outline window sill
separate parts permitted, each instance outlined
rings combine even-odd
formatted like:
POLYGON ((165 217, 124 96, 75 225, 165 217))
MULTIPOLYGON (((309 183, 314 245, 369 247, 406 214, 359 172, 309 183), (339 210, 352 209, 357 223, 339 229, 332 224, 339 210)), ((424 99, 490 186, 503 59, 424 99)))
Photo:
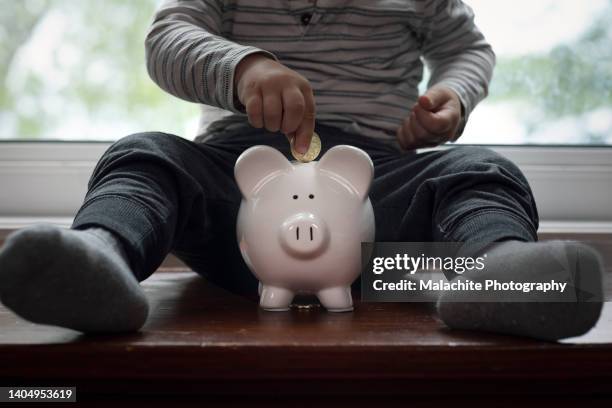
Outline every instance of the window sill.
MULTIPOLYGON (((565 228, 571 230, 608 231, 612 220, 612 149, 583 147, 505 146, 490 147, 515 162, 523 171, 529 180, 535 195, 543 228, 565 228)), ((28 142, 3 142, 0 151, 0 189, 2 196, 0 203, 0 216, 13 218, 72 217, 84 198, 89 177, 98 159, 111 143, 107 142, 28 142)))

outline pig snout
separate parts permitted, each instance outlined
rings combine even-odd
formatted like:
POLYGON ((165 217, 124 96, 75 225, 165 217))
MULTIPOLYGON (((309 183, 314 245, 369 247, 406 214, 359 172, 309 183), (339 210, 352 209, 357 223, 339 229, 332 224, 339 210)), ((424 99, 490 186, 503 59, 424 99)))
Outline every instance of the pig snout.
POLYGON ((325 222, 313 214, 304 212, 292 216, 286 219, 283 223, 280 230, 280 241, 283 248, 292 255, 298 257, 315 257, 325 251, 329 238, 329 233, 325 222))

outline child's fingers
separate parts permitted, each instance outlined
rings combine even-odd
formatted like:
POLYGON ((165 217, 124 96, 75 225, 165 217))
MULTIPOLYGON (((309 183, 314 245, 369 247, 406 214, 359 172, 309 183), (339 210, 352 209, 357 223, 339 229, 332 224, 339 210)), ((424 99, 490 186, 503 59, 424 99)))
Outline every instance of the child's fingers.
POLYGON ((429 110, 433 110, 434 108, 434 103, 431 98, 430 99, 427 95, 423 95, 419 97, 418 101, 418 105, 419 105, 425 109, 429 110))
POLYGON ((406 150, 413 149, 428 147, 434 147, 439 144, 435 141, 429 140, 429 138, 421 139, 423 138, 418 138, 413 134, 412 127, 412 118, 408 116, 404 121, 401 127, 398 128, 397 133, 398 140, 402 148, 406 150))
POLYGON ((425 94, 418 98, 418 102, 420 106, 427 110, 432 111, 436 110, 448 101, 449 97, 447 91, 442 88, 438 88, 434 87, 429 89, 425 94))
POLYGON ((421 106, 417 105, 414 110, 414 112, 418 121, 427 132, 439 135, 445 135, 450 131, 453 125, 451 116, 448 110, 443 109, 436 113, 429 112, 422 108, 421 106))
POLYGON ((299 153, 303 154, 307 152, 310 146, 312 135, 314 131, 314 127, 310 121, 303 121, 302 123, 295 133, 295 148, 299 153))
POLYGON ((258 93, 253 93, 248 99, 245 105, 245 108, 248 116, 248 120, 251 125, 256 128, 262 128, 264 124, 263 119, 263 104, 261 95, 258 93))
POLYGON ((402 124, 397 130, 397 136, 400 146, 404 149, 408 150, 413 148, 414 143, 414 139, 409 128, 409 118, 406 118, 402 123, 402 124))
POLYGON ((280 129, 282 117, 282 104, 280 95, 275 92, 266 92, 263 97, 263 113, 265 128, 272 132, 276 132, 280 129))
POLYGON ((304 153, 308 150, 315 125, 315 103, 313 94, 310 86, 305 86, 301 88, 305 105, 301 123, 295 132, 296 134, 295 147, 298 152, 304 153))
POLYGON ((304 98, 301 91, 296 87, 292 87, 283 90, 282 94, 283 114, 281 129, 282 133, 289 134, 295 132, 302 121, 305 109, 305 105, 304 98))
POLYGON ((414 149, 422 147, 423 143, 421 139, 423 132, 418 130, 419 128, 415 117, 413 113, 404 120, 401 129, 399 136, 403 138, 400 142, 403 148, 408 149, 414 149))
POLYGON ((410 116, 410 122, 409 124, 412 135, 414 136, 415 142, 423 142, 427 140, 430 132, 422 126, 419 122, 415 112, 412 112, 410 116))
POLYGON ((442 139, 438 136, 434 135, 426 129, 420 124, 416 115, 413 111, 408 119, 408 124, 409 132, 411 136, 411 144, 413 148, 434 147, 441 143, 442 139))

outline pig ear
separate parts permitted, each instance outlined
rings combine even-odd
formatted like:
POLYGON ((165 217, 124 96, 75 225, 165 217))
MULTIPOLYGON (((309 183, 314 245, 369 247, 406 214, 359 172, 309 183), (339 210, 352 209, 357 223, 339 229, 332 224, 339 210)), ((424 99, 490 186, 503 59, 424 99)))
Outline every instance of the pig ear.
POLYGON ((320 160, 317 164, 318 168, 322 171, 332 173, 343 178, 355 189, 362 199, 366 198, 373 178, 374 168, 372 161, 368 155, 362 150, 352 146, 346 145, 339 145, 330 149, 320 160))
POLYGON ((292 169, 292 166, 282 153, 272 147, 263 145, 258 145, 250 148, 243 152, 237 159, 234 169, 234 176, 242 195, 246 198, 250 197, 255 189, 267 179, 275 174, 283 171, 292 169))

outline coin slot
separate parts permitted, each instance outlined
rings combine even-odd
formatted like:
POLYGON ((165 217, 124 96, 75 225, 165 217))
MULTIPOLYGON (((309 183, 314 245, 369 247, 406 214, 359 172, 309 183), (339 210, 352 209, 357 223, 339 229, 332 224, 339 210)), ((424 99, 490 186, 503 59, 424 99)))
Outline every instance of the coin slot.
POLYGON ((313 229, 311 225, 310 230, 310 240, 313 241, 313 229))
POLYGON ((297 227, 296 230, 296 238, 299 242, 299 227, 297 227))

